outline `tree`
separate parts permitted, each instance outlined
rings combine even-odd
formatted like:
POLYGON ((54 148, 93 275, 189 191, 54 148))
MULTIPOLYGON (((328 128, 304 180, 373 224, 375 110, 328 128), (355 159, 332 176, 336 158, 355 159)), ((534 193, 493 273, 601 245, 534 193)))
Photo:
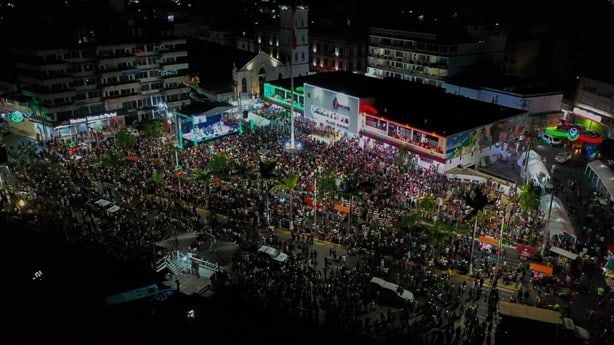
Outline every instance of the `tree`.
POLYGON ((318 191, 317 189, 318 195, 324 196, 328 196, 333 193, 336 193, 339 189, 336 182, 337 179, 335 171, 333 168, 327 167, 321 175, 317 182, 318 191))
POLYGON ((228 157, 225 155, 217 153, 214 153, 211 157, 207 164, 206 168, 211 176, 217 177, 221 177, 227 172, 228 168, 228 157))
POLYGON ((429 196, 425 196, 418 202, 418 206, 419 210, 421 210, 425 212, 426 217, 423 217, 428 219, 428 216, 437 208, 437 204, 435 200, 431 197, 429 196))
POLYGON ((150 122, 146 125, 144 129, 145 133, 145 136, 149 138, 158 138, 163 136, 164 132, 164 127, 162 121, 158 120, 150 122))
POLYGON ((342 197, 350 200, 348 218, 348 228, 351 229, 351 222, 352 208, 354 200, 364 203, 364 201, 361 196, 360 193, 367 190, 372 190, 373 186, 371 182, 365 181, 361 181, 359 178, 359 174, 353 171, 340 185, 340 190, 342 197))
POLYGON ((276 170, 277 160, 265 160, 259 159, 259 171, 260 177, 264 180, 265 184, 266 198, 265 203, 266 201, 265 210, 265 220, 268 225, 269 222, 269 214, 268 210, 269 204, 269 192, 268 187, 270 180, 276 176, 276 170))
POLYGON ((394 164, 400 172, 404 172, 415 169, 415 160, 414 155, 408 148, 406 144, 402 146, 398 147, 397 152, 394 159, 394 164))
POLYGON ((115 144, 118 148, 123 149, 129 149, 133 147, 137 144, 138 140, 138 138, 130 133, 125 129, 121 129, 123 130, 118 131, 115 136, 115 144))
POLYGON ((272 192, 283 191, 289 192, 290 196, 289 200, 290 212, 289 229, 293 231, 293 192, 298 182, 299 177, 298 173, 291 173, 279 184, 273 186, 271 190, 272 192))
POLYGON ((540 205, 540 193, 541 189, 537 186, 536 186, 529 182, 526 182, 522 187, 520 192, 518 201, 520 206, 524 213, 529 213, 535 210, 537 210, 540 205))
POLYGON ((101 161, 103 165, 113 169, 116 169, 120 167, 124 161, 123 157, 120 153, 113 150, 109 150, 101 157, 101 161))
POLYGON ((162 182, 166 176, 164 172, 160 171, 161 172, 156 171, 152 173, 152 174, 147 180, 147 184, 149 188, 153 191, 153 189, 162 183, 162 182))
POLYGON ((470 212, 465 215, 466 219, 474 219, 474 229, 472 238, 471 243, 471 248, 469 270, 469 275, 473 274, 474 252, 478 218, 479 214, 483 212, 486 207, 493 203, 489 199, 487 194, 481 186, 475 186, 471 191, 464 194, 463 197, 465 204, 471 208, 470 212))

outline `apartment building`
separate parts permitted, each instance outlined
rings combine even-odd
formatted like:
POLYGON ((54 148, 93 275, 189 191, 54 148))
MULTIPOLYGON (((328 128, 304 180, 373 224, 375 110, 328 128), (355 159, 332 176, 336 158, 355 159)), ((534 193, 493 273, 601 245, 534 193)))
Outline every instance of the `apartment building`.
POLYGON ((168 39, 158 42, 113 44, 73 48, 47 49, 19 49, 15 51, 17 78, 17 88, 22 95, 30 98, 31 118, 40 120, 46 124, 46 134, 53 133, 53 127, 77 119, 112 113, 125 118, 129 122, 152 117, 162 103, 167 110, 174 110, 190 104, 189 87, 185 83, 189 80, 186 39, 168 39))
POLYGON ((387 77, 418 82, 441 87, 445 81, 472 65, 487 61, 497 64, 503 61, 506 42, 506 36, 495 32, 489 32, 477 26, 469 26, 465 33, 436 33, 416 32, 374 27, 369 28, 367 68, 367 75, 383 78, 387 77))
POLYGON ((347 71, 362 74, 366 72, 367 51, 366 38, 366 32, 364 36, 359 32, 332 32, 330 33, 318 32, 312 34, 310 38, 310 72, 316 72, 347 71))

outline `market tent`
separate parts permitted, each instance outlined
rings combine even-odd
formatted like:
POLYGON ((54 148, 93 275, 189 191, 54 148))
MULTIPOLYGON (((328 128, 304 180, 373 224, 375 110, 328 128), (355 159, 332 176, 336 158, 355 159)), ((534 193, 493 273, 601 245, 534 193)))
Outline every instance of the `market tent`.
POLYGON ((529 150, 528 161, 529 162, 525 162, 525 157, 527 156, 526 151, 522 153, 520 157, 516 163, 521 167, 521 173, 528 181, 532 181, 543 188, 545 188, 551 178, 547 168, 546 167, 541 156, 533 150, 529 150), (526 169, 524 168, 526 163, 526 169))
POLYGON ((572 260, 575 260, 578 256, 578 254, 572 252, 556 246, 552 246, 550 249, 550 251, 554 253, 568 258, 572 260))
POLYGON ((550 194, 541 196, 540 206, 544 214, 544 219, 546 223, 544 231, 548 231, 551 237, 563 233, 568 235, 574 239, 574 242, 577 238, 574 227, 563 204, 559 198, 550 194), (552 202, 552 208, 550 212, 550 205, 552 202), (551 216, 548 218, 549 211, 551 216))
POLYGON ((499 313, 502 315, 517 318, 523 318, 547 323, 558 324, 562 324, 562 319, 560 313, 552 310, 539 308, 523 304, 514 303, 505 301, 499 301, 499 313))
POLYGON ((496 246, 500 245, 497 239, 491 236, 480 236, 479 239, 480 242, 496 246))
POLYGON ((544 265, 537 263, 533 262, 531 263, 530 264, 530 270, 531 270, 535 272, 550 276, 553 275, 553 267, 551 266, 544 265))
POLYGON ((607 196, 610 201, 614 201, 614 171, 607 165, 600 160, 595 160, 588 163, 584 173, 590 176, 592 183, 594 179, 595 186, 599 192, 607 196))

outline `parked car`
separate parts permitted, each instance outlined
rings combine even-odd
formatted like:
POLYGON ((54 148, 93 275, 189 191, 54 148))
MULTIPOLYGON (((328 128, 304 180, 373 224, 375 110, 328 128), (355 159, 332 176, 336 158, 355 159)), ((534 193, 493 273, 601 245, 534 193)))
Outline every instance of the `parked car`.
POLYGON ((414 301, 414 296, 411 292, 396 284, 384 280, 384 279, 377 277, 372 277, 370 284, 371 289, 379 294, 378 298, 376 301, 377 304, 395 307, 402 307, 414 301))
POLYGON ((266 258, 270 261, 276 263, 285 263, 288 259, 288 255, 280 250, 276 248, 264 245, 263 245, 259 247, 257 251, 258 255, 266 258))
POLYGON ((99 217, 113 217, 117 215, 120 210, 120 207, 116 205, 112 202, 106 199, 100 199, 89 203, 89 206, 95 214, 99 217))
POLYGON ((538 135, 539 140, 551 146, 555 147, 562 146, 563 144, 562 140, 551 135, 543 132, 540 132, 538 135))
POLYGON ((555 162, 563 164, 565 163, 572 158, 572 153, 567 151, 563 151, 559 153, 554 157, 555 162))

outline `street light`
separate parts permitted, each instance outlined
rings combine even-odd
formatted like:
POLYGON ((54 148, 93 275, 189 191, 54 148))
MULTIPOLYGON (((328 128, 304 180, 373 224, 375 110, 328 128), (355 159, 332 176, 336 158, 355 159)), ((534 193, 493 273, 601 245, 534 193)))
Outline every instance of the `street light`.
POLYGON ((470 259, 469 268, 469 273, 470 277, 473 273, 474 251, 476 234, 477 230, 477 221, 478 215, 476 212, 474 224, 474 228, 471 243, 470 259))
POLYGON ((544 235, 541 251, 542 258, 545 254, 546 247, 549 243, 550 238, 549 229, 550 222, 553 202, 556 192, 560 185, 553 177, 552 180, 552 186, 553 184, 551 195, 549 206, 548 214, 546 223, 543 230, 543 237, 544 235))

